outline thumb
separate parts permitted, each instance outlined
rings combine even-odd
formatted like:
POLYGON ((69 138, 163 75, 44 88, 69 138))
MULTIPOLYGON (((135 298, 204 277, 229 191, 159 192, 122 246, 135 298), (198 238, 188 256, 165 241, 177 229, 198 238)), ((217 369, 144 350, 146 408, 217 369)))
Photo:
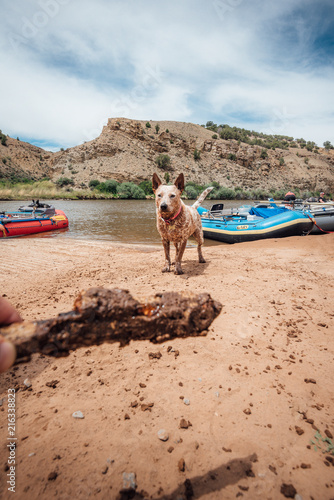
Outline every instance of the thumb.
POLYGON ((7 341, 2 337, 0 337, 0 372, 3 372, 9 369, 13 364, 15 360, 16 356, 16 352, 15 348, 13 344, 7 341))

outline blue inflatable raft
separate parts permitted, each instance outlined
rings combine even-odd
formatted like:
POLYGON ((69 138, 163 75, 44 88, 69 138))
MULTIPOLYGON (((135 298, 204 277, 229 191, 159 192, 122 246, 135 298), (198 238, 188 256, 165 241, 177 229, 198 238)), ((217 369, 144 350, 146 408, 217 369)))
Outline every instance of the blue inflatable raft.
POLYGON ((226 243, 234 243, 250 241, 269 238, 278 238, 290 236, 309 234, 313 227, 314 221, 310 213, 282 208, 277 208, 271 207, 267 209, 259 209, 253 208, 249 213, 234 215, 219 215, 201 207, 197 209, 201 216, 203 231, 205 238, 217 240, 226 243))

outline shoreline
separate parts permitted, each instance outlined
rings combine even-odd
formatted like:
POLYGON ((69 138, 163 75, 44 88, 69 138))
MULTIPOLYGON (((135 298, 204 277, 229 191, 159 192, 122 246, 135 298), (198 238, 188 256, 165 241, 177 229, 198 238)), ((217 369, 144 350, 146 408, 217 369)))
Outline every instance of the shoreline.
MULTIPOLYGON (((154 345, 146 341, 133 342, 121 349, 116 343, 79 349, 65 358, 52 358, 34 355, 31 363, 19 365, 1 377, 0 399, 6 396, 9 387, 16 386, 18 454, 16 491, 19 496, 65 499, 72 496, 116 499, 123 484, 123 472, 136 473, 137 490, 146 499, 173 498, 184 493, 184 481, 189 479, 196 497, 234 499, 239 492, 246 491, 247 498, 284 498, 280 492, 283 484, 291 484, 302 497, 329 500, 334 496, 333 469, 324 452, 328 442, 315 439, 334 434, 334 389, 330 383, 334 374, 334 234, 261 240, 231 245, 203 246, 206 264, 198 264, 196 247, 185 249, 182 276, 161 272, 164 260, 162 245, 136 246, 67 238, 11 238, 1 247, 3 262, 0 289, 26 320, 46 319, 70 310, 78 292, 95 286, 128 289, 134 298, 143 299, 164 291, 208 293, 223 304, 223 310, 204 337, 181 339, 154 345), (169 438, 165 443, 157 437, 160 429, 168 431, 169 438), (72 413, 81 410, 85 419, 73 419, 72 413), (161 359, 151 359, 148 353, 160 351, 161 359), (182 418, 191 423, 187 429, 179 428, 182 418), (28 378, 32 386, 28 390, 22 382, 28 378)), ((2 420, 1 447, 6 445, 6 425, 2 420)), ((0 470, 1 483, 6 485, 6 471, 0 470)), ((3 491, 3 499, 10 498, 10 492, 3 491)))

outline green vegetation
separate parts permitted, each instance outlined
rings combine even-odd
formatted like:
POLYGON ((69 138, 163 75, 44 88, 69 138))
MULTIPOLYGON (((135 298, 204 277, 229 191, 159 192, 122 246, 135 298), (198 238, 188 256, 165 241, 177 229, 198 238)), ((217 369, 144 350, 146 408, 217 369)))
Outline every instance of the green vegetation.
MULTIPOLYGON (((108 180, 104 182, 92 179, 89 183, 89 189, 83 182, 80 189, 73 189, 73 184, 71 179, 61 178, 55 183, 48 179, 44 179, 36 181, 28 178, 13 182, 7 179, 0 179, 0 200, 57 199, 143 199, 153 196, 151 180, 142 181, 139 186, 131 182, 118 183, 116 180, 108 180)), ((206 187, 210 186, 214 187, 213 191, 208 195, 208 199, 224 200, 228 199, 243 200, 266 200, 269 198, 279 200, 283 199, 288 188, 264 190, 260 189, 247 190, 241 187, 229 188, 221 185, 215 181, 204 186, 191 182, 186 184, 184 193, 184 197, 188 199, 196 199, 206 187)), ((293 190, 298 198, 305 199, 313 196, 318 197, 319 192, 301 191, 293 186, 293 190)), ((165 182, 169 183, 169 174, 167 171, 164 176, 165 182)), ((333 193, 326 193, 329 198, 333 198, 333 193)))
POLYGON ((198 148, 195 148, 193 156, 194 156, 194 160, 196 161, 200 159, 200 154, 201 154, 199 150, 196 149, 198 148))
POLYGON ((323 145, 326 150, 333 149, 334 149, 334 147, 331 143, 330 141, 325 141, 323 144, 323 145))
MULTIPOLYGON (((140 188, 142 189, 146 196, 147 195, 153 195, 152 182, 151 180, 146 180, 148 181, 142 181, 139 185, 140 188)), ((166 172, 165 176, 167 174, 166 172)))
POLYGON ((169 168, 171 161, 170 157, 166 154, 160 154, 155 160, 155 162, 158 166, 160 168, 165 169, 165 170, 169 168))
MULTIPOLYGON (((272 198, 276 200, 282 200, 287 192, 288 188, 283 188, 279 190, 272 189, 268 190, 260 189, 253 189, 247 190, 241 187, 229 188, 225 186, 221 186, 218 182, 212 182, 204 186, 198 185, 193 182, 188 182, 185 187, 185 191, 184 192, 187 199, 196 199, 204 189, 212 185, 214 188, 209 194, 207 198, 217 200, 233 200, 231 199, 240 200, 268 200, 268 198, 272 198)), ((301 191, 297 188, 293 188, 297 198, 306 199, 312 196, 318 196, 318 192, 301 191)), ((331 193, 327 195, 331 198, 331 193)))
POLYGON ((145 199, 146 197, 145 192, 138 186, 131 182, 124 182, 118 186, 117 191, 119 198, 124 199, 145 199))
POLYGON ((155 126, 156 134, 158 134, 159 133, 160 127, 158 124, 155 126))
POLYGON ((3 146, 7 146, 6 141, 7 143, 7 136, 5 134, 4 135, 0 129, 0 141, 3 146))
POLYGON ((271 135, 236 127, 232 127, 226 124, 218 125, 211 121, 208 121, 204 127, 207 129, 212 131, 219 135, 221 139, 230 140, 236 140, 241 143, 242 142, 251 145, 257 145, 267 149, 271 149, 275 150, 276 148, 287 149, 290 147, 305 147, 310 151, 317 147, 315 143, 310 141, 307 142, 303 139, 295 139, 292 137, 281 135, 271 135))
POLYGON ((146 124, 146 128, 151 128, 151 125, 148 121, 146 124))
POLYGON ((60 177, 56 182, 56 184, 60 187, 68 186, 73 185, 74 185, 74 180, 69 178, 64 177, 60 177))

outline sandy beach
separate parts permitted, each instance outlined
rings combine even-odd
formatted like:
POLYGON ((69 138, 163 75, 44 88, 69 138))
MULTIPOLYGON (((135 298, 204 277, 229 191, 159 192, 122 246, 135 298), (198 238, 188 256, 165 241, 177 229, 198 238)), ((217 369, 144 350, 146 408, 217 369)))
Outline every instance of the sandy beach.
POLYGON ((122 348, 116 343, 79 349, 63 359, 34 355, 30 363, 17 365, 1 377, 1 499, 137 498, 154 499, 278 499, 329 500, 334 498, 334 383, 334 234, 268 240, 232 245, 203 246, 206 264, 198 264, 196 247, 186 248, 183 264, 184 275, 162 274, 163 246, 123 246, 100 242, 44 237, 6 240, 1 242, 1 261, 0 290, 20 312, 25 320, 45 319, 72 309, 73 301, 80 291, 97 286, 128 289, 135 298, 144 299, 164 290, 208 292, 223 304, 222 312, 213 323, 205 337, 178 339, 158 345, 138 341, 122 348), (16 388, 16 450, 15 495, 8 490, 7 394, 9 388, 16 388), (136 486, 136 496, 119 493, 124 486, 124 473, 132 473, 136 486), (164 428, 169 440, 161 441, 157 433, 164 428), (161 352, 160 359, 151 359, 150 352, 161 352), (81 411, 84 418, 73 418, 72 413, 81 411))

